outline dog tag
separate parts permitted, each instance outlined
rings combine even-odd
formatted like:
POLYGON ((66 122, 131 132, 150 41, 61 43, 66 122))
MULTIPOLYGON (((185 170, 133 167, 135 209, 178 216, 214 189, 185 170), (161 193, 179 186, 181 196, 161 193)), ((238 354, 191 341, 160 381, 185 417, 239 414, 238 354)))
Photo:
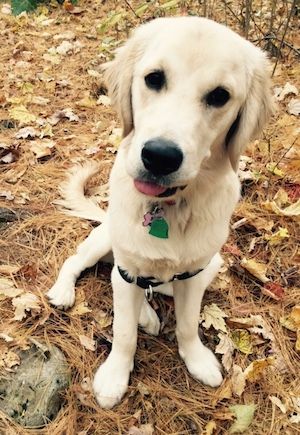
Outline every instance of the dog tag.
POLYGON ((168 238, 168 231, 169 229, 167 221, 163 218, 159 218, 161 219, 154 219, 151 224, 150 228, 149 233, 150 234, 153 236, 164 239, 168 238))

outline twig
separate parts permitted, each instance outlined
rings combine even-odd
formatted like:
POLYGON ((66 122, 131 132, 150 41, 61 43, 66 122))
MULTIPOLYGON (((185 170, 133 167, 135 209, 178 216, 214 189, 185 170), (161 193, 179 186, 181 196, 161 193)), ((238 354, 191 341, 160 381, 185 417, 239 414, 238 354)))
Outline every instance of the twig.
POLYGON ((289 14, 287 20, 286 24, 280 44, 278 51, 278 56, 277 54, 276 60, 272 73, 272 78, 274 74, 279 60, 279 56, 283 45, 284 43, 284 39, 286 35, 290 21, 294 12, 296 3, 296 0, 293 0, 289 14))
POLYGON ((141 22, 141 19, 136 13, 132 7, 128 0, 125 0, 125 2, 126 4, 133 13, 136 18, 141 22))
POLYGON ((243 25, 243 22, 242 21, 231 8, 226 1, 227 0, 223 0, 223 2, 225 6, 236 19, 241 26, 243 25))

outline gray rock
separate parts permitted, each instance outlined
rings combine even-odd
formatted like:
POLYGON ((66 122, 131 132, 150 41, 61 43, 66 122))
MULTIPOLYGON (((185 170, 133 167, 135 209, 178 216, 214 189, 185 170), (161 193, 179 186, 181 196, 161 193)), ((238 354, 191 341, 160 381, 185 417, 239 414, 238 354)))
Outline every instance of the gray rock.
POLYGON ((11 373, 4 377, 0 377, 0 409, 22 426, 31 427, 40 427, 45 425, 56 416, 63 403, 62 391, 69 385, 70 377, 68 365, 64 354, 55 346, 51 345, 49 346, 36 341, 36 345, 25 351, 19 352, 21 363, 15 372, 11 373))

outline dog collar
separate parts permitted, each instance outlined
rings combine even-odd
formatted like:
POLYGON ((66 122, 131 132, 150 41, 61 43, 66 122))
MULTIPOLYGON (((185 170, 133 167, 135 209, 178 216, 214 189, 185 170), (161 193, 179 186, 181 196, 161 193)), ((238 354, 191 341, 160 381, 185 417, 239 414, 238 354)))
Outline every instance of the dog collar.
MULTIPOLYGON (((135 277, 131 277, 127 271, 118 266, 118 270, 122 278, 128 283, 133 283, 145 290, 145 293, 148 300, 152 300, 153 288, 157 287, 167 282, 163 281, 156 281, 154 277, 145 277, 139 276, 135 277)), ((199 273, 205 269, 201 268, 193 272, 186 272, 179 274, 175 274, 168 282, 172 282, 178 280, 183 280, 191 278, 199 273)))

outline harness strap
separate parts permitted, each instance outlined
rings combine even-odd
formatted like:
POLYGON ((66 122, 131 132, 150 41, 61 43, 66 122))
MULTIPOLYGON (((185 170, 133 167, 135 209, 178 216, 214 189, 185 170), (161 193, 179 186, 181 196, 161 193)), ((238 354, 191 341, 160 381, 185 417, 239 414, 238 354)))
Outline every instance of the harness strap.
MULTIPOLYGON (((138 286, 145 290, 150 288, 151 287, 156 287, 161 285, 165 283, 166 282, 160 281, 153 281, 154 277, 146 277, 138 276, 134 278, 129 275, 127 271, 118 266, 118 270, 122 278, 128 283, 134 283, 138 286)), ((177 274, 173 276, 171 280, 167 282, 172 282, 176 280, 183 280, 188 279, 198 274, 199 273, 205 269, 201 268, 193 272, 185 272, 181 274, 177 274)))

